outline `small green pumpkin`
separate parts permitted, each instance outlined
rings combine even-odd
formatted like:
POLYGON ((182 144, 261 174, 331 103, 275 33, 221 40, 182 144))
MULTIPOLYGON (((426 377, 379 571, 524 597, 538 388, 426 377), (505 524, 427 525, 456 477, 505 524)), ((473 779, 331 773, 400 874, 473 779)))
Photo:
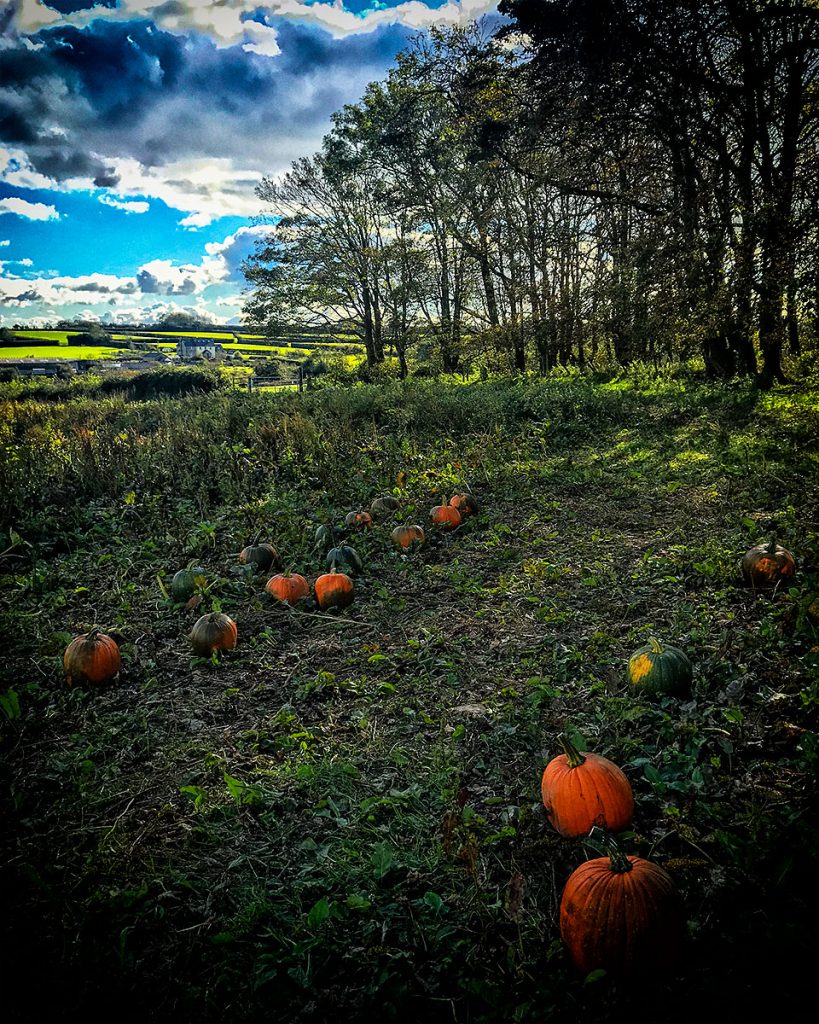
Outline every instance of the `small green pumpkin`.
POLYGON ((376 518, 386 518, 399 508, 399 501, 390 495, 385 495, 377 498, 372 502, 370 510, 372 516, 376 518))
POLYGON ((680 649, 670 645, 663 645, 656 638, 651 638, 648 644, 633 653, 628 662, 628 676, 633 689, 637 692, 649 695, 667 694, 681 697, 690 694, 693 677, 693 668, 688 656, 680 649))
POLYGON ((334 566, 342 570, 346 568, 354 575, 360 574, 363 570, 363 562, 361 558, 353 547, 349 545, 339 545, 339 546, 331 548, 326 557, 325 563, 329 571, 334 566))
POLYGON ((205 569, 197 566, 179 570, 173 577, 170 586, 170 592, 174 602, 185 603, 193 596, 197 589, 207 585, 205 569))

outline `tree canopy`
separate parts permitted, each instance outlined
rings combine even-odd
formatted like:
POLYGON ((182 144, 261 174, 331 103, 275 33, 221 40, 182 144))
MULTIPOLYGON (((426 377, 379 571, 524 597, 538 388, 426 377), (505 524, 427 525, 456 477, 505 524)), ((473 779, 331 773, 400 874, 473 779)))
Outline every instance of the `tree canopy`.
POLYGON ((819 8, 806 0, 721 0, 704 8, 690 1, 501 0, 500 10, 514 19, 493 35, 480 25, 420 35, 400 56, 385 81, 370 84, 361 101, 338 112, 319 152, 259 187, 272 229, 245 270, 252 289, 244 312, 249 323, 265 327, 278 320, 329 324, 361 334, 371 366, 393 352, 404 376, 412 346, 445 373, 479 364, 490 369, 547 370, 558 364, 677 360, 701 353, 709 375, 757 374, 765 387, 784 379, 783 352, 794 361, 816 341, 819 316, 817 128, 819 8))

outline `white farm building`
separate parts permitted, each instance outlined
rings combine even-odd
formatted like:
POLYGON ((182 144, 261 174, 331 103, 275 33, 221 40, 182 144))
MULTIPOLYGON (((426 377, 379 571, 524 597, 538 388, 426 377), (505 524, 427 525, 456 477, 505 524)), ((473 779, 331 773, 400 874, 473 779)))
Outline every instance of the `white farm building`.
POLYGON ((219 359, 225 354, 222 344, 212 339, 186 337, 177 339, 176 352, 179 359, 188 361, 203 358, 210 361, 219 359))

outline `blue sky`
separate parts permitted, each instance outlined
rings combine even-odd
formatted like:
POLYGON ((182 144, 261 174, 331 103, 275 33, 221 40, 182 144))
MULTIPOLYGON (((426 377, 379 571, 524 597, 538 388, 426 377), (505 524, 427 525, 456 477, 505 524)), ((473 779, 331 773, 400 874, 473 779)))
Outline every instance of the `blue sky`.
POLYGON ((187 0, 0 0, 0 325, 38 325, 81 316, 112 324, 148 321, 180 307, 222 323, 238 323, 244 283, 239 268, 261 229, 252 223, 260 207, 253 190, 262 176, 284 172, 293 160, 316 151, 334 110, 358 99, 369 81, 382 78, 410 36, 434 23, 461 24, 495 9, 493 0, 253 0, 217 3, 187 0))

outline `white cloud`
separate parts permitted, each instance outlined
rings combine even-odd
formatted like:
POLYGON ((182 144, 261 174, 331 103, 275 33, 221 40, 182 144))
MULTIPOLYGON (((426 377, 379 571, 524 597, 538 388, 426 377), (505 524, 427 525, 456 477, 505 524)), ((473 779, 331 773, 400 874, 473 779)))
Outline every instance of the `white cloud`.
POLYGON ((121 21, 149 18, 164 31, 182 35, 193 31, 207 35, 219 46, 242 45, 245 50, 273 57, 280 53, 274 28, 250 19, 261 10, 267 19, 281 19, 315 25, 327 31, 337 38, 371 32, 383 25, 400 24, 413 29, 421 29, 436 25, 462 25, 496 8, 497 0, 449 0, 440 7, 432 8, 417 0, 409 0, 389 9, 380 3, 357 14, 347 10, 338 2, 320 2, 308 3, 303 0, 270 0, 264 5, 255 0, 230 0, 229 5, 224 3, 204 3, 200 0, 177 0, 172 5, 165 0, 121 0, 115 8, 92 7, 64 15, 33 0, 24 0, 16 15, 16 27, 21 34, 34 34, 42 28, 61 23, 82 26, 96 20, 121 21))
MULTIPOLYGON (((206 293, 213 286, 228 286, 235 281, 238 290, 238 268, 242 258, 249 252, 254 238, 265 232, 264 226, 241 227, 221 241, 206 243, 200 261, 179 264, 167 259, 156 259, 141 265, 132 277, 98 273, 78 276, 55 275, 21 278, 5 271, 12 264, 31 266, 31 259, 0 262, 0 305, 17 309, 51 309, 55 315, 67 312, 70 306, 106 305, 117 307, 104 313, 107 318, 119 317, 121 323, 150 319, 154 310, 183 309, 210 315, 206 293), (163 296, 190 297, 190 304, 181 306, 162 300, 163 296)), ((241 296, 223 296, 211 300, 214 305, 239 309, 241 296)))
POLYGON ((127 214, 142 214, 147 213, 150 209, 150 203, 143 201, 125 201, 114 198, 107 193, 103 193, 99 198, 99 202, 103 204, 125 212, 127 214))
MULTIPOLYGON (((119 179, 115 191, 120 202, 130 196, 137 196, 160 200, 171 208, 186 213, 179 225, 187 228, 202 227, 223 216, 250 217, 258 213, 258 201, 253 190, 260 179, 259 171, 237 169, 230 158, 223 157, 179 160, 149 169, 133 158, 114 158, 110 162, 119 179)), ((63 186, 72 189, 87 189, 94 186, 86 179, 69 179, 63 186)))
POLYGON ((0 214, 14 214, 32 220, 42 220, 40 221, 59 219, 60 215, 55 207, 41 203, 34 203, 15 197, 0 198, 0 214))
MULTIPOLYGON (((184 228, 202 228, 222 216, 252 217, 258 213, 259 204, 254 192, 261 176, 258 170, 237 168, 230 157, 182 159, 154 167, 147 167, 134 158, 104 158, 118 178, 117 186, 99 195, 100 202, 128 213, 141 214, 149 211, 149 199, 157 199, 187 215, 179 221, 184 228)), ((99 191, 90 177, 77 177, 58 182, 35 172, 25 151, 0 147, 0 180, 15 187, 59 191, 99 191)), ((0 212, 16 212, 34 219, 56 219, 59 215, 54 208, 15 199, 0 201, 0 212), (18 208, 2 208, 2 202, 16 204, 18 208)))
POLYGON ((0 180, 7 184, 18 188, 33 189, 54 189, 58 187, 57 182, 39 173, 33 168, 27 155, 23 150, 10 148, 0 145, 0 180))
POLYGON ((138 289, 136 279, 102 274, 94 274, 74 277, 67 276, 30 278, 8 277, 0 278, 0 303, 20 307, 43 305, 56 308, 72 304, 86 304, 91 301, 104 301, 111 296, 136 293, 138 289))

